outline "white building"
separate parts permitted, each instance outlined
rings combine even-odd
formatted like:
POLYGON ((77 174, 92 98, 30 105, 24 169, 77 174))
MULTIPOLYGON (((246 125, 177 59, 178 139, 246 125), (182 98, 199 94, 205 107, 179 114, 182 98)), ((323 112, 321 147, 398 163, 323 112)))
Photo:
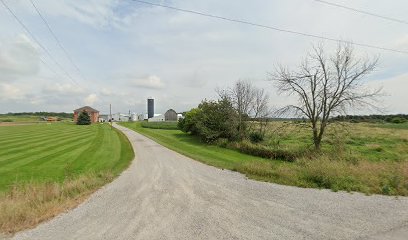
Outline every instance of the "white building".
POLYGON ((99 122, 108 122, 109 120, 109 115, 107 114, 101 114, 103 115, 99 115, 98 123, 99 122))
POLYGON ((154 117, 148 119, 148 122, 164 122, 165 120, 165 116, 162 114, 154 114, 154 117))
POLYGON ((128 114, 116 113, 114 114, 112 114, 112 121, 115 122, 128 122, 129 120, 129 116, 128 114))
POLYGON ((138 115, 135 113, 131 113, 129 120, 130 121, 138 121, 138 115))
POLYGON ((184 116, 183 115, 179 113, 178 115, 177 113, 177 121, 184 118, 184 116))

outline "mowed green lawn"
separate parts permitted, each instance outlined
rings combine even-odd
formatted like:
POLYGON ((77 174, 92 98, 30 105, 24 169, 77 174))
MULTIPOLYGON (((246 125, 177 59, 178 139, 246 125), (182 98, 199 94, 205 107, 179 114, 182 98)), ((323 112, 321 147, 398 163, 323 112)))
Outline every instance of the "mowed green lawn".
POLYGON ((65 179, 70 178, 83 174, 105 172, 110 172, 115 175, 121 172, 129 163, 133 158, 134 154, 131 145, 125 136, 117 130, 111 128, 106 123, 105 125, 97 124, 85 126, 80 126, 68 123, 53 123, 51 124, 41 124, 18 126, 0 126, 0 191, 5 191, 9 189, 11 185, 18 183, 40 182, 63 182, 65 179))

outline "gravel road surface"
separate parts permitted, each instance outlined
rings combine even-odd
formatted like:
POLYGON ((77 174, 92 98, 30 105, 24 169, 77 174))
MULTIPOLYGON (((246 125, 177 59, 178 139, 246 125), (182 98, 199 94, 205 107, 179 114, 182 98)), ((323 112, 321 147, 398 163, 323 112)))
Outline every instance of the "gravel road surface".
POLYGON ((238 173, 219 169, 205 165, 167 149, 145 137, 121 126, 115 126, 126 134, 135 149, 136 157, 131 166, 114 181, 97 192, 77 208, 61 215, 31 230, 18 233, 13 239, 45 240, 50 239, 149 239, 290 239, 395 239, 408 240, 408 198, 400 198, 381 196, 367 196, 356 193, 332 192, 327 190, 307 189, 253 181, 238 173))

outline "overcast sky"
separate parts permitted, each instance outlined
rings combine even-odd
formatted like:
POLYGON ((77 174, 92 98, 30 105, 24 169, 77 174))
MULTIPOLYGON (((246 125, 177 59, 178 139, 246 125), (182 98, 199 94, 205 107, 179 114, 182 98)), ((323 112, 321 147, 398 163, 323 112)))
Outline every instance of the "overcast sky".
MULTIPOLYGON (((157 113, 162 113, 170 107, 178 111, 184 111, 196 106, 202 99, 216 98, 214 88, 231 86, 238 79, 250 80, 256 86, 264 88, 271 94, 271 105, 281 106, 293 99, 277 94, 267 75, 279 63, 295 69, 310 47, 320 41, 315 39, 214 19, 133 2, 129 0, 33 0, 80 71, 70 62, 28 0, 4 0, 37 39, 58 63, 59 67, 19 24, 0 3, 0 113, 26 111, 70 111, 87 104, 107 114, 110 102, 114 112, 146 112, 146 97, 155 97, 157 113)), ((286 29, 384 47, 408 51, 408 24, 397 23, 333 7, 311 0, 167 0, 163 1, 145 0, 152 2, 273 26, 286 29)), ((380 56, 380 66, 367 80, 370 87, 382 86, 387 94, 382 104, 390 113, 408 113, 408 55, 355 46, 355 51, 362 56, 380 56)), ((407 21, 408 0, 385 1, 361 0, 327 0, 329 1, 407 21)), ((324 42, 329 51, 335 47, 336 43, 324 42)))

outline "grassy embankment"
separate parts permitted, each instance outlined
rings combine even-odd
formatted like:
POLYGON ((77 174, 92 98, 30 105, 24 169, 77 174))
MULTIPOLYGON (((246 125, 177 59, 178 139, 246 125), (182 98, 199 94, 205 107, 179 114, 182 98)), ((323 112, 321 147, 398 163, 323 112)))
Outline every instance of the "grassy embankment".
POLYGON ((133 150, 127 138, 117 130, 112 130, 106 125, 97 124, 88 126, 80 126, 64 123, 54 123, 18 126, 4 126, 0 128, 0 232, 11 233, 27 228, 33 227, 39 223, 75 206, 97 189, 110 181, 129 165, 134 156, 133 150))
MULTIPOLYGON (((347 131, 340 131, 344 127, 337 126, 327 133, 322 153, 317 155, 307 154, 297 157, 293 163, 276 159, 266 159, 243 154, 237 151, 217 146, 204 144, 194 137, 177 130, 166 130, 145 128, 139 123, 122 123, 122 125, 130 128, 144 135, 173 150, 197 160, 210 165, 240 172, 254 179, 301 187, 320 188, 325 188, 334 190, 357 191, 369 194, 408 195, 408 131, 405 127, 399 126, 368 124, 350 124, 347 131)), ((282 128, 282 122, 274 122, 269 125, 269 132, 275 132, 268 135, 266 140, 261 144, 271 148, 282 149, 286 151, 297 151, 310 148, 310 138, 306 129, 291 127, 282 128)))
POLYGON ((178 129, 177 124, 177 122, 151 122, 143 121, 142 123, 141 121, 141 126, 145 128, 159 129, 176 130, 178 129))

